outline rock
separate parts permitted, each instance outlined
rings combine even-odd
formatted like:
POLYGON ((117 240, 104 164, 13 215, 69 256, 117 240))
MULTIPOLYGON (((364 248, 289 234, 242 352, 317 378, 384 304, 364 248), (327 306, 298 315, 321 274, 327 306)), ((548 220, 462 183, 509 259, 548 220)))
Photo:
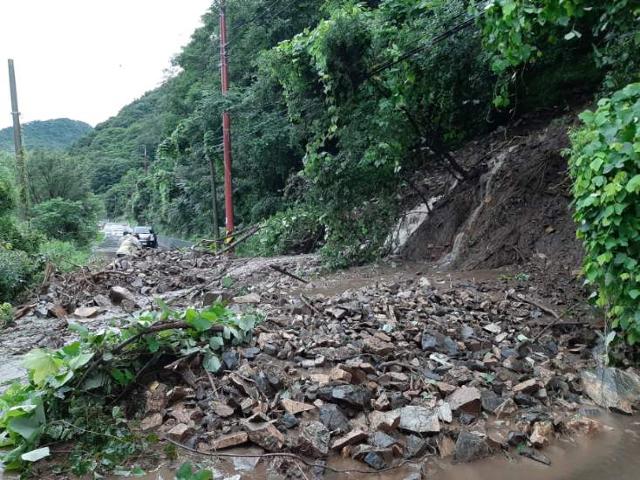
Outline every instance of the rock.
POLYGON ((347 314, 347 310, 341 308, 335 307, 337 308, 329 308, 324 311, 336 319, 339 320, 343 319, 346 315, 347 314))
POLYGON ((461 431, 458 436, 455 446, 454 458, 456 462, 460 462, 464 463, 473 461, 490 456, 490 450, 485 438, 479 435, 465 431, 461 431))
POLYGON ((364 340, 363 345, 363 351, 369 353, 377 355, 384 356, 392 352, 395 348, 392 343, 383 341, 376 337, 369 337, 364 340))
POLYGON ((376 451, 370 451, 364 456, 363 461, 368 465, 373 468, 377 470, 381 470, 388 467, 392 459, 392 455, 376 451))
POLYGON ((602 407, 611 409, 622 413, 629 414, 633 413, 633 404, 637 405, 640 400, 640 377, 634 372, 630 370, 625 371, 618 369, 609 367, 607 368, 599 368, 593 371, 583 371, 580 376, 584 393, 589 396, 593 402, 602 407))
POLYGON ((238 432, 230 434, 221 436, 213 439, 210 443, 211 449, 215 450, 219 450, 236 446, 241 445, 248 442, 249 438, 247 432, 238 432))
POLYGON ((368 443, 376 448, 387 449, 398 443, 398 440, 385 433, 380 431, 377 431, 369 436, 368 443))
POLYGON ((227 350, 222 353, 221 357, 223 362, 226 366, 227 370, 234 370, 237 366, 239 362, 238 354, 234 351, 230 350, 227 350))
POLYGON ((522 447, 524 448, 519 449, 519 454, 526 457, 543 464, 548 466, 551 465, 550 459, 538 451, 534 449, 526 447, 522 447))
POLYGON ((495 413, 499 407, 503 404, 505 400, 497 395, 491 390, 483 390, 481 393, 481 401, 482 409, 490 413, 495 413))
POLYGON ((361 430, 355 429, 347 434, 335 440, 331 446, 332 449, 338 450, 342 450, 345 446, 354 445, 361 442, 367 438, 367 434, 361 430))
POLYGON ((261 302, 261 298, 259 294, 255 293, 251 293, 246 295, 241 296, 233 297, 232 301, 237 304, 258 304, 261 302))
POLYGON ((447 435, 441 435, 438 439, 437 443, 439 454, 441 458, 446 458, 454 455, 456 443, 447 435))
POLYGON ((296 427, 299 423, 298 419, 293 415, 289 413, 286 413, 281 417, 280 422, 284 428, 289 429, 296 427))
POLYGON ((331 381, 350 383, 352 379, 352 375, 351 373, 336 367, 330 371, 329 375, 331 381))
POLYGON ((416 457, 421 456, 425 453, 428 446, 427 441, 420 437, 415 435, 408 435, 405 440, 404 457, 408 459, 416 457))
POLYGON ((99 307, 102 307, 103 309, 107 309, 111 307, 111 301, 104 295, 100 294, 96 294, 93 298, 94 303, 99 307))
POLYGON ((260 348, 256 347, 252 347, 248 348, 245 348, 242 352, 242 356, 247 359, 249 360, 253 360, 260 352, 260 348))
POLYGON ((438 407, 438 418, 442 421, 446 423, 451 423, 453 419, 452 412, 450 405, 446 402, 443 403, 443 404, 438 407))
POLYGON ((401 412, 400 410, 395 410, 387 412, 374 411, 369 414, 369 418, 370 426, 373 431, 379 430, 387 432, 391 432, 397 428, 400 424, 401 412))
POLYGON ((461 411, 476 416, 480 413, 481 405, 481 394, 478 388, 463 386, 459 388, 446 399, 453 411, 461 411))
POLYGON ((549 444, 552 436, 554 432, 553 424, 549 421, 544 421, 542 422, 537 422, 534 424, 532 433, 529 440, 533 446, 540 448, 545 446, 549 444))
POLYGON ((502 330, 500 326, 496 323, 489 323, 491 324, 484 325, 483 328, 486 331, 495 335, 500 334, 502 330))
POLYGON ((121 304, 124 300, 131 302, 135 304, 136 302, 135 296, 128 290, 126 288, 119 286, 113 286, 109 291, 109 296, 112 302, 117 305, 121 304))
POLYGON ((529 395, 534 393, 541 387, 536 379, 529 379, 514 386, 512 390, 516 394, 520 393, 529 395))
POLYGON ((569 431, 589 436, 600 433, 604 430, 603 424, 593 419, 587 417, 581 416, 577 416, 572 418, 566 422, 565 426, 569 431))
POLYGON ((507 443, 512 446, 516 446, 526 444, 527 440, 527 436, 525 433, 516 431, 510 431, 507 436, 507 443))
POLYGON ((490 447, 494 449, 499 449, 505 447, 508 443, 505 435, 500 431, 492 428, 487 431, 487 441, 490 447))
POLYGON ((296 415, 303 412, 308 411, 314 410, 316 407, 312 405, 301 402, 294 401, 289 399, 282 399, 281 402, 282 407, 289 413, 293 415, 296 415))
POLYGON ((146 401, 146 412, 160 412, 165 409, 168 402, 167 397, 167 393, 168 389, 167 385, 158 382, 154 382, 150 384, 145 393, 146 401))
POLYGON ((142 431, 146 431, 151 430, 157 428, 161 426, 163 422, 163 415, 159 413, 154 413, 141 420, 140 427, 142 431))
POLYGON ((405 406, 400 411, 400 419, 399 426, 401 429, 416 433, 436 433, 440 431, 440 425, 438 419, 438 412, 424 407, 416 406, 405 406))
POLYGON ((329 448, 330 432, 322 423, 315 421, 311 421, 302 424, 300 434, 298 438, 298 448, 304 453, 312 457, 317 458, 323 457, 328 454, 329 448))
POLYGON ((422 335, 421 346, 422 350, 427 351, 434 351, 437 347, 439 343, 435 335, 433 335, 425 331, 422 335))
POLYGON ((81 307, 75 309, 74 314, 75 316, 83 318, 90 318, 95 316, 102 311, 102 309, 97 307, 81 307))
POLYGON ((283 434, 279 431, 270 423, 266 422, 259 424, 252 424, 249 422, 245 422, 245 426, 248 430, 248 437, 250 441, 270 452, 275 452, 281 450, 285 441, 283 434))
POLYGON ((223 403, 215 401, 211 404, 213 412, 220 417, 225 418, 232 416, 234 413, 234 409, 223 403))
POLYGON ((167 432, 168 437, 175 441, 181 441, 191 433, 192 429, 187 425, 183 423, 178 423, 167 432))
POLYGON ((371 395, 368 389, 364 387, 356 385, 339 385, 331 389, 331 399, 359 409, 369 409, 370 407, 371 395))
POLYGON ((349 428, 349 421, 337 405, 333 404, 324 404, 319 409, 319 420, 329 431, 347 432, 349 428))

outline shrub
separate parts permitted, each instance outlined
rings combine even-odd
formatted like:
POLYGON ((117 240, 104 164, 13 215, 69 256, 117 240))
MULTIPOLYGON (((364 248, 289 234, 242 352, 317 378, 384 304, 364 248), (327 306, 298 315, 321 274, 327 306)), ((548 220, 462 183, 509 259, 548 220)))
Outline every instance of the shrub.
POLYGON ((86 245, 96 238, 98 231, 97 223, 101 205, 95 196, 89 196, 81 201, 73 201, 56 198, 37 205, 33 208, 33 225, 40 231, 50 238, 66 241, 74 241, 81 245, 86 245))
POLYGON ((42 240, 42 235, 23 224, 19 224, 13 217, 6 215, 0 217, 0 245, 4 245, 6 248, 17 249, 30 253, 36 253, 42 240))
POLYGON ((578 224, 578 237, 583 241, 585 249, 584 272, 587 282, 598 288, 597 304, 604 309, 613 321, 613 327, 621 330, 630 344, 634 344, 640 340, 640 102, 640 83, 629 85, 609 98, 600 100, 596 112, 586 111, 580 116, 585 125, 571 134, 572 146, 570 164, 571 174, 574 180, 573 190, 575 211, 574 217, 578 224))
POLYGON ((320 220, 319 212, 308 208, 294 207, 286 211, 278 213, 267 220, 264 228, 240 249, 240 253, 264 256, 284 254, 296 254, 313 252, 323 244, 324 227, 320 220))
POLYGON ((3 328, 13 323, 13 319, 14 313, 12 305, 8 303, 0 303, 0 328, 3 328))
POLYGON ((38 262, 31 259, 28 254, 22 251, 6 249, 0 246, 0 302, 8 301, 12 301, 29 286, 32 281, 34 276, 38 269, 38 262))
POLYGON ((58 271, 66 272, 74 269, 87 263, 90 255, 89 250, 80 248, 73 243, 57 240, 51 240, 44 243, 40 247, 40 253, 43 260, 52 263, 58 271))

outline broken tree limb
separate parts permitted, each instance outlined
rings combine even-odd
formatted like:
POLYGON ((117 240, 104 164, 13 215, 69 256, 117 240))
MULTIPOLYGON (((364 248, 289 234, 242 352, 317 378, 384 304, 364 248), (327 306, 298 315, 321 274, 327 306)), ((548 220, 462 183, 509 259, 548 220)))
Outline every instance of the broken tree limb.
POLYGON ((234 249, 240 244, 244 242, 250 238, 263 228, 262 226, 258 226, 241 237, 218 252, 215 253, 216 257, 222 255, 234 249))
POLYGON ((300 462, 309 467, 327 470, 332 472, 341 474, 356 473, 371 475, 378 474, 389 471, 396 470, 408 464, 420 464, 426 456, 416 460, 411 460, 405 459, 398 464, 393 466, 378 470, 346 469, 337 469, 329 466, 324 463, 318 463, 310 462, 302 457, 293 453, 283 452, 254 454, 225 453, 216 451, 210 452, 205 452, 188 446, 175 441, 165 435, 162 439, 186 451, 199 455, 219 458, 289 458, 300 462))
POLYGON ((292 273, 291 273, 285 269, 276 265, 269 265, 270 268, 282 274, 290 277, 305 284, 309 283, 310 282, 306 280, 292 273))
MULTIPOLYGON (((176 329, 190 329, 194 327, 183 321, 175 321, 173 322, 163 322, 152 325, 135 335, 122 342, 113 349, 111 353, 116 354, 120 352, 125 348, 147 334, 160 332, 161 331, 176 329)), ((209 330, 216 332, 223 332, 223 325, 213 325, 209 330)))

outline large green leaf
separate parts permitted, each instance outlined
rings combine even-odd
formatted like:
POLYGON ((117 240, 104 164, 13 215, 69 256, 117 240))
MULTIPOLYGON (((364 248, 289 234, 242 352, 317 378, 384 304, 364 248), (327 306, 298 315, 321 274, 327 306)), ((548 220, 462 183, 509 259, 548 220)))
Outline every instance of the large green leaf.
POLYGON ((59 370, 63 363, 62 360, 54 358, 52 354, 40 349, 35 349, 27 354, 24 359, 24 365, 29 370, 34 382, 38 385, 43 385, 46 379, 50 376, 56 374, 59 370))

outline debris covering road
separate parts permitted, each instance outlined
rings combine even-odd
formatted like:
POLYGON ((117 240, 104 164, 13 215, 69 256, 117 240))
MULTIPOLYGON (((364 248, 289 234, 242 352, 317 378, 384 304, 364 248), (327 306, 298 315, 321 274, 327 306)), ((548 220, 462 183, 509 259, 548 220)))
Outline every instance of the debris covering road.
POLYGON ((176 307, 208 305, 221 298, 240 311, 258 311, 265 319, 256 327, 250 344, 228 350, 222 355, 223 369, 215 376, 206 375, 196 357, 180 363, 176 371, 160 371, 141 380, 139 387, 145 405, 131 420, 138 430, 158 432, 175 443, 209 454, 233 447, 254 445, 266 452, 291 452, 321 463, 333 455, 358 459, 364 470, 383 471, 410 460, 427 465, 430 458, 449 458, 455 462, 469 462, 509 449, 543 464, 548 462, 543 450, 560 435, 593 435, 606 427, 587 416, 597 405, 630 415, 638 406, 640 379, 632 370, 599 369, 593 350, 598 341, 593 319, 567 314, 574 299, 553 300, 565 304, 554 319, 555 306, 536 296, 537 288, 525 282, 508 282, 496 275, 475 281, 467 275, 455 280, 424 268, 369 268, 352 274, 361 281, 342 281, 340 275, 321 275, 319 260, 313 255, 264 259, 232 259, 191 252, 145 252, 138 258, 117 259, 101 271, 53 277, 47 288, 24 317, 2 337, 1 349, 13 344, 15 354, 37 345, 56 346, 74 336, 65 327, 72 320, 95 330, 153 306, 155 296, 176 307), (24 325, 45 326, 58 333, 37 338, 24 337, 24 325))

